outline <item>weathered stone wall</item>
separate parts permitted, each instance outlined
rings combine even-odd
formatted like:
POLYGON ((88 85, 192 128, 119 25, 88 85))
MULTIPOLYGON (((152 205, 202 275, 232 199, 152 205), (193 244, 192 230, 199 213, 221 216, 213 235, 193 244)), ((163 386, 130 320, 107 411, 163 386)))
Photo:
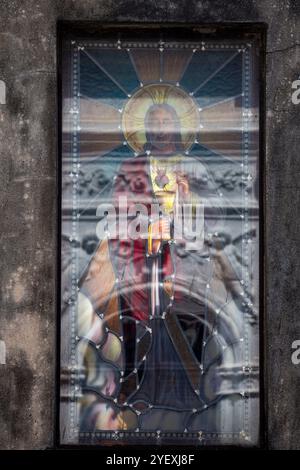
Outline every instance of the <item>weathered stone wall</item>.
POLYGON ((56 171, 56 24, 58 19, 71 20, 87 19, 114 23, 118 21, 162 22, 266 22, 268 26, 267 55, 267 99, 266 206, 266 319, 268 437, 270 448, 300 448, 300 367, 291 363, 291 343, 300 337, 300 321, 298 313, 300 305, 300 246, 299 242, 300 222, 300 162, 298 153, 299 137, 299 108, 291 102, 291 83, 300 75, 300 3, 295 0, 238 0, 168 1, 74 0, 0 0, 0 79, 7 84, 6 104, 0 104, 1 163, 0 168, 1 239, 1 319, 0 338, 6 345, 6 364, 0 364, 0 448, 44 448, 53 446, 55 399, 56 260, 56 200, 57 194, 56 171))

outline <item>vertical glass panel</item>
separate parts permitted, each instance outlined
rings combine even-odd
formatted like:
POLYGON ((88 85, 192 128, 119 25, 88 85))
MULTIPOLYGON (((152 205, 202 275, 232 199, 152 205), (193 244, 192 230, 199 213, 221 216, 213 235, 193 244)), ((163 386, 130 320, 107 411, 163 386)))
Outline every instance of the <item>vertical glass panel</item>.
POLYGON ((167 443, 206 445, 257 445, 259 425, 259 113, 258 67, 259 49, 254 40, 176 40, 154 33, 146 41, 130 40, 125 34, 93 39, 64 39, 62 50, 62 95, 61 306, 61 363, 60 438, 63 444, 110 444, 115 440, 127 443, 167 443))

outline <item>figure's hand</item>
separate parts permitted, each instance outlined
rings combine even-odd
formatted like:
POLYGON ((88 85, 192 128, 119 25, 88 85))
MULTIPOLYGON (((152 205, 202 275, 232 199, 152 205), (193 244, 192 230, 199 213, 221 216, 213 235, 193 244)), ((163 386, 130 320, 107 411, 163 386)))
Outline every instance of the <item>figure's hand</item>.
POLYGON ((169 279, 167 279, 163 281, 163 286, 164 290, 169 297, 171 297, 174 293, 174 288, 173 281, 169 279))
POLYGON ((161 240, 167 241, 171 239, 170 232, 170 222, 168 217, 162 217, 158 219, 150 224, 148 230, 148 250, 149 254, 155 254, 159 251, 161 244, 161 240))

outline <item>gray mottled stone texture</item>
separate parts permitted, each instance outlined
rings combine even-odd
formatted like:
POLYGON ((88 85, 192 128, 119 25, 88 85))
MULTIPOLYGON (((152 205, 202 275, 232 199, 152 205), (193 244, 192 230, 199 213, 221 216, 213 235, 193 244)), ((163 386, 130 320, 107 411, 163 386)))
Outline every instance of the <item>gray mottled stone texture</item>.
POLYGON ((266 248, 265 253, 267 318, 265 327, 267 368, 266 376, 268 421, 267 428, 269 448, 285 449, 300 448, 300 367, 291 363, 291 343, 300 337, 299 309, 300 305, 300 246, 299 242, 300 214, 299 106, 293 105, 291 99, 291 83, 300 75, 300 3, 295 0, 238 0, 169 1, 113 0, 48 0, 32 1, 0 0, 0 79, 5 81, 7 88, 7 104, 0 106, 0 185, 1 231, 0 257, 1 263, 1 317, 0 340, 5 341, 7 351, 6 364, 0 364, 0 448, 14 449, 51 447, 53 443, 55 388, 56 264, 56 101, 56 23, 58 19, 75 20, 158 22, 266 22, 268 26, 267 53, 267 84, 266 219, 266 248))

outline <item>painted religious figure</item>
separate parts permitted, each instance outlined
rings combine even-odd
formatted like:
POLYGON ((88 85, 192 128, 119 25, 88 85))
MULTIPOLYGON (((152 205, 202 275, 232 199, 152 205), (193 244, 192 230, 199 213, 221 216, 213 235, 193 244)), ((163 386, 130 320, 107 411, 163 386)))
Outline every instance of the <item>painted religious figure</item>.
MULTIPOLYGON (((191 99, 172 87, 153 85, 144 90, 152 100, 145 112, 143 125, 145 140, 142 151, 134 158, 125 160, 117 172, 111 194, 111 202, 118 220, 112 230, 107 219, 101 221, 102 239, 80 283, 81 293, 91 301, 95 312, 112 331, 118 330, 123 346, 120 388, 114 394, 115 403, 120 406, 134 407, 137 411, 166 407, 188 414, 203 407, 204 402, 201 396, 202 350, 209 307, 206 292, 213 270, 213 263, 210 259, 208 247, 204 245, 204 235, 213 235, 213 223, 205 216, 212 204, 216 205, 217 196, 213 180, 201 162, 185 153, 187 145, 182 138, 181 119, 186 119, 189 132, 193 132, 198 117, 196 108, 181 111, 186 101, 191 107, 191 99), (131 213, 136 231, 120 239, 121 224, 120 201, 125 201, 128 206, 127 217, 131 213), (107 303, 113 302, 115 310, 107 307, 107 303), (153 213, 152 207, 158 207, 158 211, 153 213), (188 114, 180 118, 179 112, 188 114), (146 236, 141 229, 146 226, 146 236), (108 279, 110 271, 112 276, 108 285, 108 279), (196 230, 191 226, 196 223, 196 230)), ((128 126, 135 124, 134 107, 139 105, 141 98, 134 97, 125 111, 123 119, 131 121, 128 126)), ((138 146, 140 137, 135 128, 133 133, 128 132, 128 138, 137 141, 134 145, 138 146)), ((141 426, 147 428, 147 413, 141 426)))
POLYGON ((61 410, 62 434, 68 431, 72 442, 74 428, 84 442, 95 443, 122 435, 124 440, 132 438, 132 433, 144 442, 146 433, 152 439, 173 437, 230 443, 257 437, 258 371, 258 200, 255 192, 258 146, 256 117, 245 124, 245 110, 257 111, 257 96, 249 90, 244 72, 252 53, 234 43, 223 49, 212 43, 209 49, 191 45, 174 50, 173 45, 125 46, 97 43, 85 46, 73 43, 74 98, 70 101, 66 98, 64 165, 73 165, 70 181, 65 177, 64 216, 63 231, 76 234, 63 238, 63 294, 62 333, 62 363, 67 370, 62 375, 62 398, 74 392, 75 399, 62 400, 61 410), (72 199, 72 210, 67 206, 72 199))

